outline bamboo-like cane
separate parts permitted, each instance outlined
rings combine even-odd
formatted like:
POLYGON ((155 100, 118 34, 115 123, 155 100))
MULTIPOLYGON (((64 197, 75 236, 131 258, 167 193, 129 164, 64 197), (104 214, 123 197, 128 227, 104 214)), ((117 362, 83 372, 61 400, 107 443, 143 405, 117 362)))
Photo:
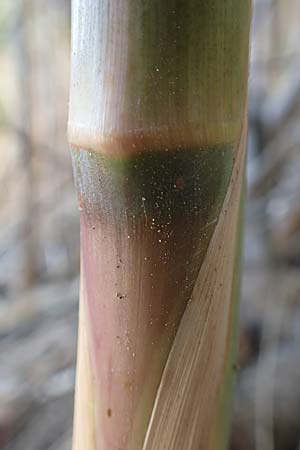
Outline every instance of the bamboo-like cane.
POLYGON ((73 450, 208 450, 226 448, 229 398, 232 384, 234 335, 236 324, 236 279, 240 204, 243 176, 246 125, 245 116, 248 67, 250 0, 167 0, 73 0, 72 25, 72 54, 69 123, 69 138, 81 214, 81 296, 73 450))

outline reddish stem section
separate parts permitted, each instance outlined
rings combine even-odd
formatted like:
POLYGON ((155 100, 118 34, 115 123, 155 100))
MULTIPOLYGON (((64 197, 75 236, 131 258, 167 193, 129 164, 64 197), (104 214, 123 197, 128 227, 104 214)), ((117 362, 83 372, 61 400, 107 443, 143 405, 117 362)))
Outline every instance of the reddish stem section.
POLYGON ((189 301, 211 237, 217 221, 230 176, 232 164, 232 150, 217 149, 151 152, 147 152, 117 160, 84 151, 74 151, 74 170, 79 192, 81 209, 81 240, 84 302, 86 302, 89 349, 95 396, 94 417, 98 450, 141 450, 143 442, 164 368, 182 316, 189 301))

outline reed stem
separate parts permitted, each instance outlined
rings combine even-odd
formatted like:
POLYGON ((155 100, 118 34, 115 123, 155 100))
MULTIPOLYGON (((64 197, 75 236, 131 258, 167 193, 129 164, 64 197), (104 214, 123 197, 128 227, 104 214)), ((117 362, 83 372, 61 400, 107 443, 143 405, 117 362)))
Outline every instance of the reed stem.
POLYGON ((251 0, 212 0, 208 2, 196 0, 115 0, 73 0, 72 19, 72 54, 69 123, 68 130, 81 218, 81 295, 78 363, 73 450, 174 450, 223 449, 226 445, 223 432, 232 376, 232 336, 236 326, 234 276, 236 265, 239 207, 243 174, 246 127, 245 117, 248 69, 249 28, 251 0))

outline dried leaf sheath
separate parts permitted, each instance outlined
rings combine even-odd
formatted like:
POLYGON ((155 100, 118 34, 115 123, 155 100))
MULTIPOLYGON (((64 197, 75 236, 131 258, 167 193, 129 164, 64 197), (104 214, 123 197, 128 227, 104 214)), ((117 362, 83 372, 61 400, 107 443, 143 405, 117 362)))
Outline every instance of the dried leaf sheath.
POLYGON ((239 138, 243 124, 246 95, 250 2, 214 0, 210 3, 194 1, 117 1, 112 4, 106 1, 76 0, 73 5, 73 48, 69 128, 69 137, 81 213, 82 282, 80 335, 74 435, 74 450, 150 450, 167 448, 173 450, 207 448, 217 448, 213 427, 218 415, 218 397, 224 373, 230 313, 230 303, 240 182, 236 177, 242 165, 243 153, 239 138), (207 407, 207 415, 200 414, 199 405, 207 407), (194 382, 199 376, 204 381, 198 387, 194 382), (226 202, 230 215, 223 215, 226 202), (214 265, 209 264, 210 258, 216 258, 214 265))

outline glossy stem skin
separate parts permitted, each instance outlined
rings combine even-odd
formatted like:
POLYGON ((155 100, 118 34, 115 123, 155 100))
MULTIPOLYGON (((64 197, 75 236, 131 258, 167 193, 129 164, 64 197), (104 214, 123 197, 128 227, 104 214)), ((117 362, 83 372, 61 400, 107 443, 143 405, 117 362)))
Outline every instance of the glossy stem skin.
POLYGON ((69 124, 69 137, 81 218, 81 301, 77 384, 73 450, 169 450, 220 449, 218 417, 222 381, 229 372, 225 370, 230 345, 225 342, 232 326, 230 307, 235 248, 234 235, 237 226, 236 206, 239 201, 241 181, 239 168, 243 165, 244 110, 246 102, 250 1, 226 0, 199 1, 193 0, 143 1, 73 0, 72 62, 69 124), (194 391, 200 402, 205 392, 210 405, 205 419, 192 397, 190 417, 186 403, 194 391), (209 260, 218 260, 217 247, 224 253, 222 264, 209 268, 209 260), (222 277, 227 280, 224 295, 220 289, 215 293, 214 287, 222 277), (189 382, 203 376, 202 392, 189 382), (229 220, 224 215, 224 207, 233 204, 229 220), (194 417, 205 432, 195 432, 194 417), (213 244, 223 234, 225 245, 213 244), (186 319, 195 306, 194 319, 186 319), (220 319, 222 323, 219 332, 215 325, 220 319), (206 359, 211 348, 214 358, 206 359), (210 383, 208 373, 214 374, 210 383), (190 331, 187 325, 195 322, 190 331))
POLYGON ((89 149, 112 155, 167 148, 210 148, 237 144, 244 118, 247 88, 249 32, 251 0, 166 0, 72 0, 72 44, 69 119, 68 128, 70 144, 78 148, 89 149))

